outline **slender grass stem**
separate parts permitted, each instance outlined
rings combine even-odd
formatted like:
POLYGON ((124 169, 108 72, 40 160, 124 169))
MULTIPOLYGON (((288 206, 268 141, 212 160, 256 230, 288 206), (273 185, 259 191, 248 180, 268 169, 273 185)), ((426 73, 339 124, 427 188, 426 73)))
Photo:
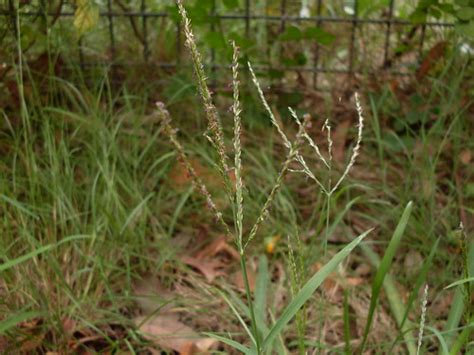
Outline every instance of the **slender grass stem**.
MULTIPOLYGON (((327 249, 329 237, 329 227, 330 217, 331 199, 332 193, 328 193, 326 196, 327 203, 326 204, 326 218, 325 237, 323 243, 323 252, 324 258, 327 254, 327 249)), ((329 187, 328 191, 332 191, 330 189, 330 184, 329 187)))
POLYGON ((332 157, 333 141, 331 135, 331 126, 327 118, 322 129, 326 129, 327 136, 328 152, 328 162, 327 166, 328 172, 328 178, 327 187, 324 192, 326 196, 326 217, 325 236, 323 242, 323 257, 326 257, 327 253, 327 248, 329 236, 329 226, 330 214, 331 198, 333 191, 331 178, 332 170, 332 157))
POLYGON ((309 121, 309 117, 307 117, 301 126, 300 126, 294 142, 291 146, 290 150, 284 163, 279 173, 278 177, 259 214, 256 221, 253 226, 245 243, 244 250, 247 246, 255 237, 259 227, 266 217, 269 209, 273 201, 283 182, 283 180, 286 175, 290 170, 290 166, 292 162, 294 162, 298 155, 298 151, 304 139, 304 130, 307 125, 309 121))
POLYGON ((261 354, 260 343, 260 335, 258 331, 256 319, 255 315, 254 304, 252 298, 252 294, 249 280, 247 270, 247 266, 245 254, 243 248, 240 251, 240 262, 246 294, 248 306, 250 311, 251 324, 252 328, 252 332, 254 333, 255 343, 257 354, 261 354))

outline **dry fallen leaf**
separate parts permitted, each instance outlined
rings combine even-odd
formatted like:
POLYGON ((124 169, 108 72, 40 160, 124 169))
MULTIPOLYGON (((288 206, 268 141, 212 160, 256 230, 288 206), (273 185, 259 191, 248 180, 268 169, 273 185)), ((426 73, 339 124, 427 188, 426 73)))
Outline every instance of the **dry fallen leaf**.
POLYGON ((454 292, 450 291, 452 292, 447 292, 442 294, 435 298, 434 299, 429 308, 430 309, 430 313, 433 317, 442 318, 447 317, 448 314, 452 304, 454 295, 454 292))
POLYGON ((176 295, 162 285, 158 278, 148 277, 135 284, 134 291, 135 299, 140 309, 145 313, 153 313, 159 308, 161 312, 170 310, 173 305, 172 301, 176 299, 176 295))
MULTIPOLYGON (((240 269, 234 273, 231 278, 232 278, 234 284, 240 291, 244 292, 245 290, 245 285, 242 273, 240 269)), ((255 289, 256 277, 255 272, 251 267, 247 266, 247 275, 248 277, 250 290, 253 292, 255 289)))
POLYGON ((361 263, 363 264, 358 265, 355 270, 355 273, 360 276, 365 276, 369 275, 372 271, 372 267, 370 265, 366 263, 361 263))
MULTIPOLYGON (((226 209, 229 205, 229 201, 223 189, 224 186, 222 177, 216 170, 204 165, 198 158, 189 158, 189 161, 197 176, 203 180, 213 198, 214 202, 219 210, 226 209)), ((192 179, 183 163, 177 160, 165 180, 168 184, 170 188, 176 191, 182 192, 192 186, 192 179)), ((233 173, 228 173, 229 178, 232 182, 233 177, 233 173)))
MULTIPOLYGON (((168 181, 172 182, 171 186, 175 189, 180 190, 187 187, 191 185, 192 180, 183 164, 179 162, 176 162, 171 170, 168 175, 168 181)), ((191 165, 199 176, 204 177, 202 176, 207 175, 206 168, 202 165, 198 159, 191 158, 190 161, 191 165)))
POLYGON ((434 68, 436 64, 440 62, 441 59, 445 54, 448 42, 445 41, 438 42, 431 48, 423 59, 421 64, 418 69, 416 76, 417 80, 421 80, 434 68))
MULTIPOLYGON (((336 280, 337 278, 337 274, 336 272, 332 272, 323 282, 321 286, 322 290, 330 297, 328 298, 332 298, 332 297, 339 287, 338 281, 336 280)), ((318 272, 322 267, 322 263, 318 262, 314 263, 311 268, 314 273, 318 272)))
POLYGON ((180 258, 182 262, 198 270, 201 274, 205 276, 208 282, 212 282, 217 276, 221 276, 226 274, 222 270, 224 265, 222 261, 218 260, 208 259, 200 259, 188 256, 184 256, 180 258))
POLYGON ((364 283, 365 281, 365 279, 358 277, 348 277, 345 279, 345 283, 349 286, 358 286, 364 283))
POLYGON ((68 334, 73 334, 76 329, 77 325, 77 322, 71 318, 65 317, 64 319, 63 317, 62 323, 63 331, 68 334))
POLYGON ((200 259, 207 259, 213 257, 219 253, 224 252, 228 254, 228 255, 238 261, 240 257, 238 252, 231 246, 227 242, 227 238, 223 235, 215 239, 214 241, 197 253, 196 252, 195 258, 200 259))
POLYGON ((339 302, 342 300, 343 294, 342 289, 339 282, 336 277, 337 277, 335 273, 332 273, 324 280, 321 286, 326 296, 330 301, 335 302, 339 302))
POLYGON ((470 162, 472 158, 472 154, 470 150, 469 149, 465 149, 463 150, 462 150, 459 156, 460 160, 463 164, 468 165, 470 162))
POLYGON ((6 353, 7 349, 8 349, 9 343, 7 339, 3 336, 0 336, 0 352, 2 353, 6 353))
MULTIPOLYGON (((189 161, 196 173, 206 184, 210 191, 221 191, 223 186, 221 177, 216 170, 204 165, 198 158, 189 158, 189 161)), ((171 187, 176 190, 180 190, 191 185, 192 181, 185 166, 181 162, 177 161, 172 168, 168 175, 168 179, 167 180, 171 182, 171 187)), ((228 176, 231 182, 235 182, 235 176, 233 171, 229 171, 228 176)))
POLYGON ((411 250, 405 255, 404 262, 404 269, 408 275, 416 275, 420 269, 423 264, 423 258, 419 252, 415 250, 411 250))
MULTIPOLYGON (((344 289, 345 289, 361 285, 366 281, 360 277, 349 277, 345 276, 338 272, 332 272, 322 283, 321 287, 325 294, 327 298, 333 302, 341 302, 343 298, 343 293, 344 289)), ((322 266, 322 264, 318 262, 312 266, 313 271, 316 272, 320 270, 322 266)))
POLYGON ((204 248, 197 252, 192 256, 186 255, 181 257, 180 260, 184 263, 194 268, 206 277, 207 281, 211 282, 218 276, 225 275, 224 268, 229 264, 228 259, 237 260, 239 259, 239 255, 237 251, 227 243, 227 238, 224 236, 220 236, 204 248))
POLYGON ((332 136, 334 144, 333 153, 333 157, 335 161, 339 163, 344 164, 344 154, 347 137, 348 132, 351 125, 351 120, 347 119, 339 123, 334 132, 332 136))
POLYGON ((76 350, 80 348, 81 346, 85 344, 103 340, 103 336, 102 334, 100 335, 96 335, 86 336, 81 338, 74 342, 74 344, 71 344, 71 349, 76 350))
POLYGON ((33 336, 21 344, 20 348, 18 349, 20 353, 35 353, 38 348, 40 348, 43 343, 45 335, 46 334, 38 334, 40 335, 33 336))
POLYGON ((174 350, 183 355, 189 354, 190 355, 205 352, 211 349, 218 341, 211 338, 202 338, 191 328, 180 321, 176 315, 168 315, 158 315, 148 319, 145 317, 137 317, 134 321, 145 338, 151 341, 160 347, 170 350, 174 350))

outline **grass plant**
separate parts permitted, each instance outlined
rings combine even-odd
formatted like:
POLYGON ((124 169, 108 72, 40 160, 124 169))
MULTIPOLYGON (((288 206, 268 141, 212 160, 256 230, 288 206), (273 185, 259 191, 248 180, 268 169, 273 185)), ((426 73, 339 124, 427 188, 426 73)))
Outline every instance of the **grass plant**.
MULTIPOLYGON (((304 140, 308 142, 318 157, 331 173, 332 147, 331 128, 327 121, 324 127, 327 131, 328 151, 328 158, 324 158, 318 146, 306 131, 309 115, 302 123, 293 109, 289 109, 299 128, 294 142, 290 141, 279 125, 265 97, 250 63, 249 70, 262 102, 288 151, 286 159, 274 185, 254 223, 247 238, 243 237, 244 215, 242 167, 241 158, 242 153, 241 140, 241 109, 239 99, 238 60, 238 48, 233 44, 234 51, 232 64, 233 92, 234 140, 235 196, 230 196, 233 203, 235 232, 233 234, 222 213, 218 210, 207 188, 194 170, 177 138, 175 131, 171 126, 169 114, 162 106, 158 105, 164 123, 165 131, 193 180, 195 185, 207 202, 207 205, 230 237, 235 241, 240 257, 251 324, 251 329, 247 328, 243 319, 239 317, 251 340, 251 347, 246 347, 229 338, 225 341, 222 337, 218 339, 246 353, 262 353, 272 344, 284 327, 298 312, 328 275, 369 232, 363 233, 339 253, 317 273, 301 286, 291 302, 276 321, 264 339, 258 329, 253 300, 247 273, 246 248, 255 237, 259 226, 264 220, 285 176, 290 169, 290 164, 296 161, 302 166, 301 171, 317 183, 326 196, 328 201, 326 217, 326 239, 324 243, 324 253, 326 253, 329 228, 329 208, 331 196, 347 176, 354 164, 359 152, 362 139, 363 121, 362 109, 359 97, 356 93, 356 106, 359 119, 357 140, 348 163, 341 176, 333 186, 330 179, 327 185, 322 184, 309 167, 299 150, 304 140)), ((183 5, 179 0, 178 5, 183 20, 185 36, 194 66, 200 94, 203 100, 208 119, 209 129, 215 137, 211 140, 220 160, 219 164, 221 168, 226 167, 226 155, 222 128, 215 112, 206 83, 200 56, 194 41, 190 23, 183 5)), ((379 293, 385 276, 388 270, 408 220, 412 206, 411 202, 404 213, 396 230, 379 269, 372 292, 372 299, 363 341, 360 350, 362 354, 369 331, 379 293)), ((237 315, 236 307, 232 307, 237 315)), ((299 350, 304 351, 303 345, 299 350)), ((401 317, 400 311, 397 317, 401 317)))
MULTIPOLYGON (((322 134, 309 128, 309 117, 290 107, 288 128, 284 123, 250 63, 242 67, 238 48, 233 44, 231 96, 214 95, 207 85, 205 69, 184 8, 180 2, 186 45, 190 52, 200 105, 186 105, 149 91, 131 93, 125 86, 112 88, 108 72, 85 79, 78 68, 71 67, 75 80, 55 76, 49 63, 49 76, 39 82, 23 55, 20 13, 15 14, 17 40, 13 67, 19 98, 17 110, 1 106, 0 149, 0 344, 1 352, 114 352, 137 353, 158 345, 148 342, 132 321, 140 301, 134 285, 139 281, 158 279, 169 287, 194 274, 179 261, 181 238, 195 235, 196 227, 208 228, 209 216, 217 222, 209 234, 225 233, 238 250, 240 271, 244 280, 244 299, 228 277, 216 279, 218 301, 194 303, 177 293, 174 301, 183 310, 196 308, 220 325, 207 334, 221 341, 220 350, 252 354, 323 353, 425 353, 455 354, 472 352, 473 317, 471 308, 474 249, 470 233, 472 162, 467 155, 474 150, 472 139, 472 101, 462 90, 470 67, 458 64, 459 56, 448 57, 435 78, 429 78, 429 92, 421 85, 411 94, 388 88, 368 93, 370 109, 364 122, 360 97, 355 96, 356 137, 341 175, 335 179, 337 165, 333 158, 338 127, 325 121, 322 134), (276 134, 246 131, 249 115, 239 73, 248 68, 259 101, 252 113, 263 107, 276 134), (356 268, 367 263, 372 267, 361 286, 344 288, 341 301, 328 300, 325 283, 356 275, 356 268), (171 177, 177 159, 195 184, 179 190, 171 177), (220 181, 214 187, 195 165, 196 156, 216 168, 220 181), (263 254, 263 237, 281 236, 272 253, 263 254), (420 257, 419 268, 404 266, 408 253, 415 251, 420 257), (206 119, 205 138, 192 136, 201 119, 200 110, 206 119), (287 260, 287 279, 273 280, 283 260, 287 260), (429 308, 415 306, 425 302, 422 287, 430 284, 429 308), (253 263, 257 265, 255 285, 251 283, 253 263), (311 268, 321 260, 329 261, 316 271, 311 268), (158 98, 161 102, 150 111, 149 104, 158 98), (370 243, 365 235, 375 226, 370 243), (374 276, 370 290, 367 286, 371 271, 374 276), (357 309, 357 305, 369 311, 368 317, 357 309), (229 113, 219 108, 231 102, 229 113), (164 135, 171 142, 171 146, 159 138, 164 135), (439 306, 451 298, 450 306, 439 306), (467 226, 458 228, 460 218, 467 226)), ((153 317, 167 304, 158 300, 153 317)))

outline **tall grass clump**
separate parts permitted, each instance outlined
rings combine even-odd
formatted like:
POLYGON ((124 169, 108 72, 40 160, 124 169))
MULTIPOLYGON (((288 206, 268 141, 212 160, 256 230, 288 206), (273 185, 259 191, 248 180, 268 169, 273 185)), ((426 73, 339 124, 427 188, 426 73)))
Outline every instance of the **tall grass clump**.
POLYGON ((270 208, 288 173, 292 171, 295 163, 301 166, 301 170, 313 179, 329 197, 338 187, 353 165, 359 150, 362 133, 362 118, 360 104, 357 97, 357 107, 359 114, 359 137, 351 159, 341 178, 333 185, 324 186, 309 169, 300 151, 303 143, 307 140, 330 169, 329 164, 319 151, 318 147, 308 135, 309 115, 300 120, 293 109, 289 108, 290 114, 297 122, 298 130, 294 139, 288 138, 277 122, 266 100, 250 63, 248 67, 262 102, 270 116, 272 123, 283 140, 287 151, 280 169, 267 197, 254 221, 250 223, 244 219, 244 183, 242 173, 242 145, 241 141, 242 125, 241 115, 242 110, 239 98, 239 67, 238 63, 239 53, 238 49, 233 42, 232 76, 233 102, 231 109, 234 123, 233 145, 234 165, 229 168, 223 129, 206 82, 201 56, 196 46, 190 22, 182 2, 178 0, 177 5, 182 19, 186 43, 192 59, 196 81, 208 123, 207 137, 217 153, 218 165, 234 213, 232 221, 227 221, 221 210, 217 206, 204 182, 194 169, 183 146, 178 139, 177 131, 173 126, 171 116, 162 103, 157 103, 157 110, 161 117, 165 133, 174 147, 180 160, 185 167, 196 189, 203 197, 215 218, 224 229, 229 238, 234 241, 240 256, 240 264, 245 287, 250 327, 225 295, 222 294, 246 331, 250 345, 237 342, 232 339, 213 334, 212 336, 232 347, 247 354, 256 354, 271 353, 276 340, 284 329, 327 277, 353 249, 357 246, 370 231, 361 234, 347 245, 295 292, 292 300, 271 326, 267 326, 262 318, 256 316, 254 295, 252 293, 247 272, 247 249, 251 241, 255 238, 260 227, 268 215, 270 208), (227 175, 231 168, 235 173, 235 180, 232 184, 227 175))
MULTIPOLYGON (((155 192, 156 181, 163 181, 167 165, 174 154, 161 155, 154 149, 156 133, 151 129, 140 131, 140 127, 153 125, 152 118, 147 124, 131 118, 143 117, 146 99, 123 92, 113 93, 106 71, 91 79, 87 86, 81 71, 71 63, 71 72, 81 73, 71 81, 53 74, 41 78, 23 55, 22 25, 16 5, 16 55, 11 64, 19 97, 18 104, 0 108, 1 117, 0 138, 2 151, 0 181, 0 347, 0 353, 72 352, 71 343, 77 340, 73 332, 64 331, 65 324, 73 324, 78 331, 85 329, 102 339, 99 350, 121 347, 128 341, 107 335, 108 324, 132 324, 122 311, 135 303, 132 281, 141 277, 151 261, 147 261, 150 250, 159 245, 159 260, 164 263, 168 257, 162 251, 167 249, 166 232, 149 211, 153 210, 164 217, 173 213, 157 211, 174 205, 160 200, 175 198, 171 191, 163 195, 155 192)), ((154 270, 161 268, 153 261, 154 270)))

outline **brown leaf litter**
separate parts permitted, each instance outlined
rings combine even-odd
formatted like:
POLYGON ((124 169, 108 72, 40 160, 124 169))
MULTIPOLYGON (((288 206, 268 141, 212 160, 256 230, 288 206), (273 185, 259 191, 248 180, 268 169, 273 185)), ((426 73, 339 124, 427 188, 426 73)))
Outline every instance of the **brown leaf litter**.
POLYGON ((220 236, 214 240, 207 246, 202 249, 197 251, 191 255, 184 255, 179 258, 185 264, 192 267, 201 273, 209 283, 212 283, 216 277, 226 275, 226 270, 233 261, 239 260, 239 254, 233 247, 229 245, 225 236, 220 236))
POLYGON ((165 349, 177 351, 180 354, 194 354, 203 353, 209 350, 218 343, 215 339, 202 337, 190 327, 181 322, 176 314, 159 314, 148 318, 143 316, 135 318, 134 321, 143 336, 148 340, 165 349))
MULTIPOLYGON (((151 342, 160 349, 175 351, 181 354, 204 354, 216 345, 217 341, 211 338, 199 336, 198 332, 188 323, 184 321, 184 315, 190 311, 191 307, 186 307, 186 310, 176 306, 178 296, 182 296, 191 302, 193 289, 184 290, 176 287, 174 291, 163 286, 158 279, 148 278, 136 285, 135 290, 138 305, 143 314, 135 317, 133 321, 144 338, 151 342)), ((155 353, 154 349, 150 347, 150 352, 155 353)))

